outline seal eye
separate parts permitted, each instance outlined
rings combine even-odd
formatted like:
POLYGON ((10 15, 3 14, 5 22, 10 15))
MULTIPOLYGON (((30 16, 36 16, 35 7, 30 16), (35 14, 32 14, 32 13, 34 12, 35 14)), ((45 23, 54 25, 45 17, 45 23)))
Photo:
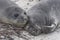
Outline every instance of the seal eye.
POLYGON ((14 14, 14 17, 18 17, 20 15, 18 14, 14 14))

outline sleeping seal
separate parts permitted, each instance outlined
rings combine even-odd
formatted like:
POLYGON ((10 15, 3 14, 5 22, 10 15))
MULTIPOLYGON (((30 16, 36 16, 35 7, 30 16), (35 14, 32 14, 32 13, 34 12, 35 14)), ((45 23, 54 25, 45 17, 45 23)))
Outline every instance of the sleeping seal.
POLYGON ((0 22, 11 24, 15 24, 15 25, 23 27, 26 22, 27 16, 26 17, 26 12, 15 3, 10 0, 0 0, 0 22))
POLYGON ((60 23, 60 0, 45 0, 47 1, 43 1, 39 3, 38 3, 32 7, 32 8, 27 11, 27 14, 29 18, 29 22, 28 27, 27 25, 25 29, 31 34, 35 36, 36 36, 42 33, 50 33, 54 31, 59 23, 60 23))

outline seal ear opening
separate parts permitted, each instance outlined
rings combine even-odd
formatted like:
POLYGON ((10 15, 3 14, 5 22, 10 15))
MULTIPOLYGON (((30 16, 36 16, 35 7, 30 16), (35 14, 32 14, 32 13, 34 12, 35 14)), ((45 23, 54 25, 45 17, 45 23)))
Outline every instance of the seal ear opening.
POLYGON ((23 13, 26 15, 26 12, 23 13))

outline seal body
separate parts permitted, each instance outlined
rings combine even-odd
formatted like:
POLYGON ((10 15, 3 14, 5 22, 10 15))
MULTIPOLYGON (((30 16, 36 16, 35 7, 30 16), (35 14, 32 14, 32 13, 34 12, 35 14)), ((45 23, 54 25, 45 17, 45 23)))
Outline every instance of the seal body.
POLYGON ((18 26, 23 26, 25 23, 27 18, 26 13, 26 12, 15 3, 10 0, 0 0, 0 21, 3 22, 11 24, 20 25, 18 26))
POLYGON ((29 26, 26 27, 26 30, 31 34, 35 36, 36 36, 42 33, 49 33, 53 32, 56 28, 58 24, 59 22, 60 24, 60 0, 45 0, 47 1, 38 3, 32 7, 32 8, 27 11, 27 15, 29 16, 30 21, 28 22, 30 22, 29 26))

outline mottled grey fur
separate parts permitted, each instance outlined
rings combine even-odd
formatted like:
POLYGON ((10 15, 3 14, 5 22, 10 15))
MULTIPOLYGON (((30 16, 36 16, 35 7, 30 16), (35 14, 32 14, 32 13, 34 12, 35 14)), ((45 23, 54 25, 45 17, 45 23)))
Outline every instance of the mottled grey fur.
POLYGON ((32 7, 32 8, 27 11, 27 15, 29 16, 30 22, 29 26, 26 28, 27 31, 33 35, 35 35, 35 36, 40 34, 41 33, 50 33, 54 31, 58 24, 59 22, 60 24, 60 0, 46 0, 45 2, 41 1, 43 2, 38 3, 32 7), (37 29, 38 31, 39 32, 36 31, 37 29), (34 31, 33 29, 34 27, 34 31), (53 25, 55 26, 52 26, 53 25))

